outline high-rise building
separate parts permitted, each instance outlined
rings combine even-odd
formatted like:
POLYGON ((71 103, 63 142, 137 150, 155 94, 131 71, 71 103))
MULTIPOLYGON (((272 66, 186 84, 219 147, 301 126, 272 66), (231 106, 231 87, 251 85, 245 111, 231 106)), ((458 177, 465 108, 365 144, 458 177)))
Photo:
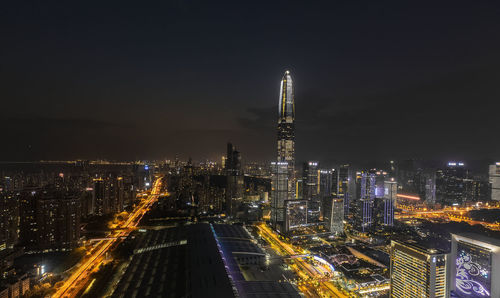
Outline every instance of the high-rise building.
POLYGON ((295 200, 285 200, 285 231, 290 231, 296 228, 305 226, 308 221, 308 200, 299 200, 293 199, 295 200))
POLYGON ((392 178, 384 182, 384 193, 383 197, 384 205, 384 226, 394 226, 394 208, 396 203, 397 195, 397 183, 394 178, 392 178))
POLYGON ((391 297, 400 298, 429 297, 435 298, 442 297, 447 297, 448 293, 447 288, 447 254, 436 249, 427 249, 416 244, 412 243, 396 241, 391 241, 391 297))
POLYGON ((285 212, 285 202, 288 197, 288 162, 272 162, 271 165, 272 180, 271 197, 271 224, 273 228, 285 232, 284 220, 285 212))
POLYGON ((287 199, 295 199, 295 118, 294 87, 292 79, 289 71, 286 71, 282 79, 280 87, 280 93, 278 109, 277 145, 277 162, 286 162, 288 166, 287 170, 288 176, 288 187, 287 185, 288 192, 287 199))
POLYGON ((320 211, 321 199, 319 195, 319 191, 320 173, 318 167, 318 162, 313 162, 311 161, 303 164, 303 173, 302 177, 303 185, 303 194, 302 198, 308 201, 308 222, 319 222, 320 216, 320 211))
POLYGON ((339 167, 338 174, 336 181, 336 196, 339 198, 343 199, 344 205, 344 217, 348 219, 350 212, 350 201, 352 196, 351 195, 349 191, 349 165, 345 164, 347 165, 342 165, 339 167))
POLYGON ((319 186, 318 188, 319 192, 318 192, 320 199, 323 199, 329 197, 338 195, 337 194, 337 188, 336 190, 337 182, 337 173, 335 169, 328 170, 324 169, 320 170, 319 171, 319 186))
POLYGON ((450 291, 456 297, 483 297, 487 298, 492 297, 500 297, 500 257, 500 240, 472 233, 465 233, 463 234, 452 234, 452 243, 448 266, 450 291))
POLYGON ((372 228, 373 220, 373 210, 375 201, 376 193, 376 174, 372 171, 360 173, 359 186, 360 191, 359 194, 359 199, 357 203, 356 218, 356 228, 363 232, 367 232, 372 228))
POLYGON ((314 200, 317 198, 319 191, 319 177, 318 162, 309 161, 303 164, 303 172, 302 179, 304 184, 303 187, 303 199, 310 200, 314 200))
POLYGON ((428 204, 432 205, 436 203, 436 173, 437 172, 433 171, 426 174, 425 179, 425 200, 426 204, 428 204))
POLYGON ((243 199, 243 193, 244 183, 242 171, 241 166, 241 156, 240 152, 236 150, 234 146, 230 142, 227 145, 227 152, 225 164, 225 170, 227 179, 226 202, 226 211, 228 215, 233 217, 237 215, 236 214, 239 205, 243 199))
POLYGON ((93 199, 95 206, 94 204, 95 209, 94 214, 99 216, 103 215, 107 213, 107 209, 108 203, 106 200, 105 196, 106 192, 106 188, 104 179, 100 178, 97 178, 93 179, 94 184, 93 189, 93 199))
POLYGON ((489 165, 489 181, 491 185, 491 200, 500 201, 500 162, 498 162, 493 165, 489 165))
POLYGON ((464 204, 466 200, 465 189, 465 181, 468 177, 468 172, 463 162, 449 162, 446 168, 437 171, 436 176, 436 201, 444 205, 459 205, 464 204))
POLYGON ((332 233, 338 235, 343 233, 344 208, 343 199, 339 198, 329 198, 325 200, 324 215, 324 220, 326 228, 332 233))
POLYGON ((36 248, 38 236, 38 231, 36 217, 37 219, 37 201, 42 193, 40 188, 25 188, 18 193, 19 201, 20 225, 19 237, 19 241, 20 245, 24 246, 28 250, 36 248))
POLYGON ((0 251, 7 248, 13 248, 17 244, 19 236, 18 229, 19 231, 19 198, 14 192, 4 191, 0 191, 0 251))
POLYGON ((77 246, 80 236, 80 228, 81 210, 80 201, 81 195, 76 192, 70 192, 54 188, 45 188, 41 189, 26 189, 19 193, 20 211, 20 243, 28 251, 41 251, 64 250, 70 249, 77 246))

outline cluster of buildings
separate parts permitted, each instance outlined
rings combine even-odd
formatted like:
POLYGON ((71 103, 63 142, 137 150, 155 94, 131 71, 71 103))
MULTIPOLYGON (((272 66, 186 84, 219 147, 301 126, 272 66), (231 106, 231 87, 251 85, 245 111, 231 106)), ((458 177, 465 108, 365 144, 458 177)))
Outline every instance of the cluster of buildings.
POLYGON ((16 266, 14 261, 25 254, 34 254, 69 251, 79 246, 85 236, 82 232, 83 224, 95 221, 103 221, 102 217, 118 213, 132 206, 136 198, 137 190, 146 188, 152 177, 152 173, 139 164, 127 164, 95 163, 76 161, 78 162, 64 162, 16 163, 0 165, 0 269, 2 273, 0 277, 0 297, 19 297, 25 295, 30 288, 44 274, 42 264, 32 264, 36 267, 16 266))
POLYGON ((500 297, 500 284, 496 281, 500 280, 500 240, 470 233, 452 234, 451 252, 446 253, 437 249, 427 248, 411 241, 392 241, 391 246, 391 297, 500 297))
POLYGON ((107 165, 103 166, 79 165, 75 163, 71 165, 66 164, 58 166, 55 172, 51 171, 55 165, 37 164, 26 170, 21 167, 22 175, 9 169, 3 170, 0 189, 0 250, 21 247, 27 252, 42 252, 72 249, 77 246, 80 239, 81 223, 94 217, 117 213, 132 205, 135 199, 137 189, 145 188, 145 182, 151 179, 150 174, 145 170, 138 170, 139 167, 122 165, 118 166, 107 165))

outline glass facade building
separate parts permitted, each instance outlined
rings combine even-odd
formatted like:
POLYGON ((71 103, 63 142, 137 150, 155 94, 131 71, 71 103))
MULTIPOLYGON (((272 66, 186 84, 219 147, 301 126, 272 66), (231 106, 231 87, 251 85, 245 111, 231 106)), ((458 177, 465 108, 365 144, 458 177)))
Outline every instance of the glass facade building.
POLYGON ((282 79, 280 86, 280 94, 278 108, 277 145, 277 162, 287 162, 288 166, 288 198, 291 199, 295 198, 295 137, 295 115, 294 92, 293 82, 289 71, 286 71, 282 79))
POLYGON ((274 229, 284 231, 285 200, 289 199, 288 198, 288 162, 272 162, 271 165, 272 180, 271 181, 271 224, 274 229))
POLYGON ((344 232, 343 226, 344 214, 344 206, 343 199, 339 198, 330 198, 325 201, 324 219, 325 223, 325 227, 332 233, 338 235, 344 232))

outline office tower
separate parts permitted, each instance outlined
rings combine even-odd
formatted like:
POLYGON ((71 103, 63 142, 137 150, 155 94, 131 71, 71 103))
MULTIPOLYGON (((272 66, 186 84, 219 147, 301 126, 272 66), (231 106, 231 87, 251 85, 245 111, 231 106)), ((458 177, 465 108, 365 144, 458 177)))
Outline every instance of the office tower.
POLYGON ((489 165, 489 180, 491 187, 491 200, 498 201, 500 201, 500 162, 498 162, 493 165, 489 165))
POLYGON ((282 79, 280 87, 280 93, 278 109, 277 145, 277 162, 286 162, 288 166, 287 172, 288 174, 287 190, 288 189, 287 199, 291 199, 295 198, 295 117, 294 92, 293 82, 289 71, 286 71, 282 79))
POLYGON ((447 260, 447 255, 443 252, 433 249, 427 249, 414 243, 395 241, 391 241, 391 297, 400 298, 427 297, 431 298, 447 297, 447 276, 446 272, 447 260))
POLYGON ((397 195, 397 183, 394 178, 392 178, 384 182, 384 193, 383 197, 384 207, 383 217, 384 221, 383 222, 385 226, 394 226, 394 208, 396 203, 397 195))
POLYGON ((433 171, 432 172, 426 173, 425 180, 425 200, 426 204, 428 204, 432 205, 436 203, 436 173, 437 172, 433 171))
POLYGON ((299 200, 295 199, 293 200, 285 200, 285 231, 290 231, 296 228, 305 226, 308 221, 308 200, 299 200))
POLYGON ((289 167, 287 162, 272 162, 271 165, 272 178, 271 199, 271 224, 274 229, 279 230, 285 231, 284 221, 285 209, 285 201, 288 197, 288 176, 289 178, 288 171, 289 167))
POLYGON ((332 233, 338 235, 343 233, 344 208, 344 204, 343 199, 334 197, 332 198, 327 198, 325 201, 324 213, 324 217, 325 227, 332 233))
POLYGON ((226 211, 229 216, 234 217, 243 198, 243 193, 244 183, 243 176, 241 168, 241 156, 240 152, 236 150, 234 146, 230 142, 227 145, 227 152, 225 164, 225 170, 227 179, 226 202, 226 211))
POLYGON ((322 199, 336 195, 336 179, 337 174, 335 170, 335 169, 330 170, 322 169, 318 171, 319 179, 318 177, 319 182, 318 187, 318 195, 320 199, 322 199))
POLYGON ((463 162, 449 162, 446 168, 437 171, 436 176, 436 201, 444 205, 460 205, 464 203, 466 199, 465 192, 465 182, 464 180, 468 178, 468 172, 463 162))
POLYGON ((318 186, 319 179, 318 162, 308 162, 303 164, 303 172, 302 179, 304 184, 303 191, 303 199, 312 200, 317 198, 319 185, 318 186))
POLYGON ((303 173, 302 177, 303 183, 303 199, 308 200, 308 221, 312 223, 313 222, 319 222, 320 216, 320 211, 321 199, 319 196, 319 179, 320 179, 318 166, 318 162, 308 162, 303 164, 303 173))
POLYGON ((344 216, 346 219, 349 217, 350 211, 350 200, 352 196, 350 195, 349 188, 349 165, 345 164, 347 165, 341 165, 339 168, 337 178, 336 196, 339 198, 343 199, 344 205, 344 216))
POLYGON ((368 172, 362 172, 360 180, 360 194, 358 204, 358 212, 361 212, 358 216, 358 222, 357 226, 363 233, 371 229, 373 222, 373 209, 375 201, 376 193, 376 174, 372 171, 368 172))
POLYGON ((450 291, 457 297, 500 297, 500 240, 473 233, 464 233, 462 234, 452 234, 452 243, 448 266, 450 291))

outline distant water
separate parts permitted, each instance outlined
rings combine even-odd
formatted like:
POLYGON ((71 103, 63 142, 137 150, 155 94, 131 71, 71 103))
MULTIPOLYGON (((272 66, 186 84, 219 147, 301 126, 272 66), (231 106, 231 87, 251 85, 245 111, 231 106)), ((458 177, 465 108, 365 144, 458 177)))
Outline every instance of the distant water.
POLYGON ((474 210, 469 212, 469 216, 474 220, 489 222, 489 223, 500 222, 500 209, 486 209, 484 210, 474 210))

